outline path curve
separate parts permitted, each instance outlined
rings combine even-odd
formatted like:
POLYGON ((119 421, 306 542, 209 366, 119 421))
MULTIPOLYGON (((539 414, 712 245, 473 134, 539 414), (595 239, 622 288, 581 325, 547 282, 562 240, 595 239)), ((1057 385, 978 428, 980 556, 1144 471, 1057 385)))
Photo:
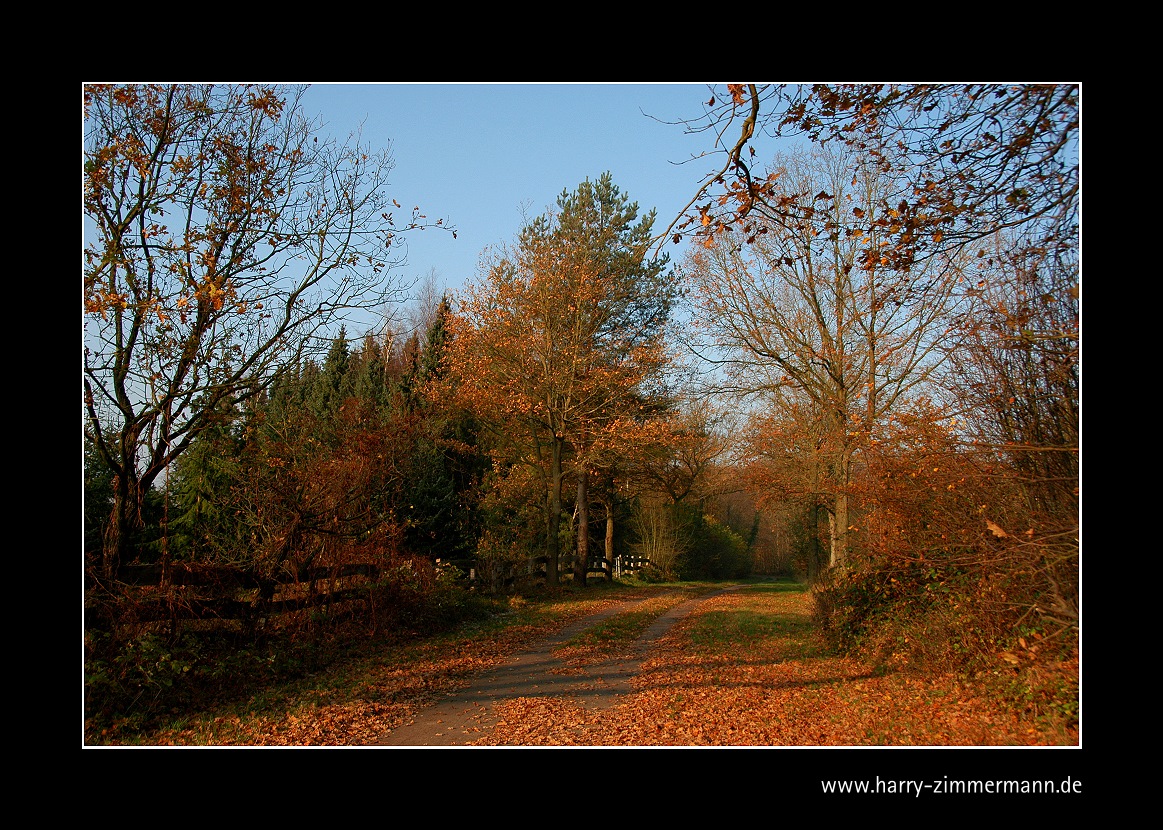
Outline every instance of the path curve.
POLYGON ((443 701, 420 712, 413 722, 386 733, 380 746, 420 747, 464 746, 481 739, 496 725, 495 704, 518 697, 568 697, 590 709, 608 708, 615 704, 618 696, 631 693, 631 681, 641 670, 648 648, 701 602, 744 586, 734 585, 680 603, 659 616, 637 639, 623 657, 613 658, 587 667, 583 673, 561 674, 562 662, 553 655, 556 649, 583 631, 616 615, 632 611, 648 599, 624 602, 578 620, 528 649, 506 659, 499 665, 480 674, 466 689, 452 693, 443 701))

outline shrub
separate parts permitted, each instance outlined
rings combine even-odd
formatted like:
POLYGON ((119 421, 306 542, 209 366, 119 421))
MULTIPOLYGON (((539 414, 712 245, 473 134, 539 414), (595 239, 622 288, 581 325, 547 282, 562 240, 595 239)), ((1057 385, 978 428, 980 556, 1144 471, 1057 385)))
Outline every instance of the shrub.
POLYGON ((670 581, 673 577, 666 571, 652 563, 650 563, 633 572, 633 579, 649 584, 655 584, 670 581))
POLYGON ((457 568, 435 568, 424 558, 397 560, 387 566, 361 597, 331 606, 317 606, 270 618, 266 625, 247 631, 243 626, 222 621, 198 621, 146 623, 134 622, 128 606, 122 615, 104 614, 101 626, 94 624, 96 605, 85 638, 85 704, 86 736, 89 743, 110 740, 148 727, 164 716, 206 708, 223 700, 249 696, 270 683, 294 679, 323 668, 359 641, 385 634, 397 639, 433 634, 492 611, 488 603, 468 589, 457 568))
POLYGON ((684 580, 723 579, 743 578, 751 574, 753 559, 745 541, 738 534, 709 515, 703 515, 693 522, 690 546, 678 556, 675 567, 679 578, 684 580))

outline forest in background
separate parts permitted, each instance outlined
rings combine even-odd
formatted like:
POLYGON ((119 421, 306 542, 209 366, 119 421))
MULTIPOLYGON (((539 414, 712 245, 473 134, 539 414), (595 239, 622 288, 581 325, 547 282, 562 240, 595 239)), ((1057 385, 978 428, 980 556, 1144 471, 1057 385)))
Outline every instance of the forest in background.
POLYGON ((432 283, 394 324, 350 338, 342 323, 351 309, 403 302, 391 277, 396 240, 427 220, 400 212, 385 188, 390 158, 322 136, 290 90, 243 87, 90 87, 86 94, 85 217, 91 224, 84 277, 84 518, 86 723, 134 724, 246 672, 307 671, 343 638, 427 633, 489 609, 484 598, 508 591, 585 585, 591 561, 639 554, 652 562, 636 579, 739 579, 755 573, 795 575, 812 583, 817 621, 838 648, 902 670, 1012 673, 1012 692, 1077 718, 1079 590, 1079 88, 1069 85, 792 87, 727 85, 686 128, 723 136, 721 172, 693 188, 689 211, 664 229, 605 173, 562 192, 557 205, 498 248, 462 294, 441 296, 432 283), (255 611, 236 620, 190 616, 194 594, 171 574, 198 568, 234 568, 255 583, 211 587, 255 611), (374 566, 347 603, 320 603, 329 581, 303 575, 374 566), (296 611, 276 617, 262 607, 289 578, 307 583, 296 611), (811 146, 759 159, 758 138, 807 135, 811 146), (697 243, 681 262, 671 262, 659 242, 686 235, 697 243), (157 586, 132 586, 124 575, 143 565, 161 569, 157 586))

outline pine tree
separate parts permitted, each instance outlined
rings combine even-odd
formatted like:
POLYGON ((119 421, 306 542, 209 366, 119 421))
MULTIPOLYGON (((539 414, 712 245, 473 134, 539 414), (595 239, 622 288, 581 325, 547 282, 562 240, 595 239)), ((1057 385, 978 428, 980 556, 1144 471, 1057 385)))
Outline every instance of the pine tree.
POLYGON ((350 346, 347 340, 345 327, 341 327, 338 335, 333 341, 326 357, 319 378, 311 393, 310 406, 314 413, 325 418, 334 416, 347 396, 352 392, 352 379, 348 377, 350 362, 350 346))
MULTIPOLYGON (((676 290, 666 270, 667 258, 649 258, 654 212, 638 219, 638 206, 620 192, 607 172, 596 182, 584 181, 575 192, 562 192, 557 211, 535 219, 520 233, 515 250, 502 254, 492 265, 483 285, 471 291, 464 306, 464 327, 453 341, 461 383, 460 392, 507 444, 512 459, 531 465, 543 475, 547 485, 546 520, 548 580, 557 582, 563 479, 570 466, 577 477, 579 512, 588 509, 588 472, 604 452, 614 452, 640 420, 644 390, 656 382, 665 359, 662 340, 676 290)), ((588 555, 587 517, 582 515, 575 579, 584 582, 588 555)))
POLYGON ((468 558, 479 535, 474 492, 477 480, 484 472, 483 458, 476 450, 477 428, 470 414, 448 399, 441 397, 433 390, 445 373, 448 321, 452 305, 444 297, 414 362, 414 372, 406 379, 411 415, 416 419, 417 437, 411 458, 412 473, 405 498, 409 517, 405 539, 409 550, 433 558, 468 558))

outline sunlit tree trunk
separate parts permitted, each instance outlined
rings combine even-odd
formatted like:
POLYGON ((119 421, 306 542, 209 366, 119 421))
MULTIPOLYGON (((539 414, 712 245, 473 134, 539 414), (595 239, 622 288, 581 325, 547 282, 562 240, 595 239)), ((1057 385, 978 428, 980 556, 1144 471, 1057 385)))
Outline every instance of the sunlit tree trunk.
POLYGON ((833 509, 831 513, 831 540, 830 567, 846 567, 849 563, 849 533, 850 519, 848 485, 850 477, 850 462, 848 453, 844 451, 833 472, 836 488, 833 498, 833 509))
POLYGON ((563 440, 555 436, 552 442, 551 458, 550 487, 548 502, 546 537, 547 552, 546 573, 547 585, 559 585, 560 536, 559 532, 562 509, 562 484, 563 480, 562 461, 563 440))
POLYGON ((574 565, 574 582, 582 585, 586 584, 588 566, 589 562, 589 516, 588 473, 584 468, 578 472, 577 495, 578 529, 577 542, 577 555, 574 565))
POLYGON ((606 528, 605 535, 604 556, 606 564, 606 576, 607 580, 612 580, 614 571, 614 536, 615 524, 613 514, 613 499, 605 503, 606 515, 606 528))

